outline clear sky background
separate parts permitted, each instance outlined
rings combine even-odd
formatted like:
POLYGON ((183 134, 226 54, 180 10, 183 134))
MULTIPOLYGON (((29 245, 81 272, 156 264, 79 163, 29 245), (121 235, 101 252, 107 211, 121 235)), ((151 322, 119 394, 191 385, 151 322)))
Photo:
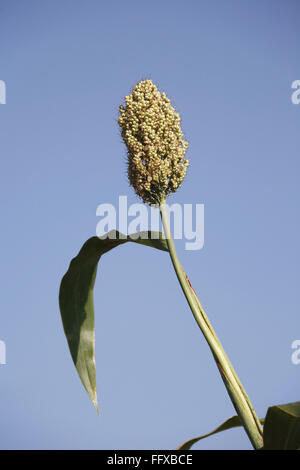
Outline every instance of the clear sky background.
MULTIPOLYGON (((118 248, 102 257, 95 288, 97 386, 102 415, 100 420, 79 380, 69 354, 59 314, 58 293, 61 278, 86 239, 96 234, 96 207, 103 202, 117 204, 119 195, 128 195, 128 203, 139 202, 126 180, 125 150, 120 137, 117 122, 119 104, 140 79, 151 78, 161 91, 165 91, 181 114, 183 129, 190 144, 187 155, 191 162, 185 183, 169 202, 205 204, 205 245, 201 251, 185 251, 183 240, 176 243, 181 261, 261 418, 270 405, 300 400, 300 367, 291 363, 291 343, 300 337, 299 310, 299 151, 300 105, 291 104, 291 83, 300 78, 299 51, 299 0, 140 1, 0 0, 0 77, 7 85, 7 105, 0 105, 1 285, 0 340, 7 342, 7 365, 0 365, 0 448, 10 449, 173 449, 186 439, 209 431, 235 413, 210 353, 181 292, 167 254, 134 244, 118 248)), ((203 440, 194 449, 244 449, 251 448, 243 429, 237 429, 203 440)))

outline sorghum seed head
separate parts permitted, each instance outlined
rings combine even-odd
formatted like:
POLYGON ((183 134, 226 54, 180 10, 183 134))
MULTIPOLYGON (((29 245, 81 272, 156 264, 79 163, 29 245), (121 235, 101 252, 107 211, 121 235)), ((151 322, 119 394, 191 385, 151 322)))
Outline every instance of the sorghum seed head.
POLYGON ((121 128, 121 134, 128 150, 128 178, 136 193, 146 204, 159 204, 169 195, 177 190, 184 179, 188 165, 188 160, 184 158, 188 145, 183 139, 183 135, 180 124, 180 116, 175 111, 165 93, 160 93, 151 80, 145 80, 140 82, 135 86, 130 95, 125 97, 126 106, 119 106, 120 115, 118 121, 121 128))

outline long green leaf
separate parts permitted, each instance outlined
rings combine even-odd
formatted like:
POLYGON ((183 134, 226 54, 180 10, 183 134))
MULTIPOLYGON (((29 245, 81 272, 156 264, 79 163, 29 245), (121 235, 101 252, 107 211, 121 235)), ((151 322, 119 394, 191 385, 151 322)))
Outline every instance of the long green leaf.
MULTIPOLYGON (((186 441, 178 447, 177 448, 176 450, 189 450, 194 444, 203 439, 217 433, 233 428, 242 426, 240 419, 238 416, 234 416, 230 418, 229 418, 218 427, 212 431, 199 437, 193 438, 186 441)), ((264 419, 259 420, 262 424, 264 423, 264 419)))
POLYGON ((141 232, 130 236, 126 236, 116 231, 112 231, 104 238, 93 237, 86 241, 78 254, 71 262, 68 270, 61 282, 59 296, 59 302, 61 315, 64 329, 73 361, 82 382, 94 405, 98 412, 98 404, 96 386, 95 345, 94 322, 94 307, 93 292, 99 259, 103 254, 116 247, 127 242, 132 242, 152 247, 164 251, 168 251, 166 242, 161 232, 141 232))
POLYGON ((269 408, 266 416, 264 430, 264 450, 300 450, 300 402, 286 404, 275 406, 269 408))

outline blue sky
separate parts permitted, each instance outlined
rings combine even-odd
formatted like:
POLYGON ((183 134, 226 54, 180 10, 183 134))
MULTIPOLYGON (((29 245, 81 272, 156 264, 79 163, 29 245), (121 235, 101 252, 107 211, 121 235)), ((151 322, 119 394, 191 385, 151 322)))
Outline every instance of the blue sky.
MULTIPOLYGON (((291 364, 291 343, 300 337, 299 312, 299 149, 300 105, 291 104, 291 83, 300 78, 299 56, 299 1, 265 0, 113 2, 67 0, 33 1, 0 0, 0 77, 7 85, 7 104, 0 105, 1 205, 1 304, 0 339, 6 343, 7 365, 0 365, 0 447, 6 449, 173 449, 185 439, 211 430, 234 412, 206 344, 193 319, 178 284, 167 254, 134 244, 120 247, 102 258, 95 287, 97 383, 102 417, 98 417, 76 374, 65 341, 58 306, 58 290, 62 276, 85 240, 96 234, 96 207, 103 202, 117 204, 119 195, 128 195, 128 203, 139 202, 126 180, 125 149, 120 138, 117 122, 119 104, 139 80, 150 77, 179 110, 189 148, 190 170, 182 187, 169 202, 205 204, 205 243, 202 251, 185 251, 183 241, 177 241, 178 254, 260 417, 270 405, 300 400, 300 365, 291 364)), ((200 442, 195 449, 246 449, 251 447, 243 430, 233 430, 200 442)))

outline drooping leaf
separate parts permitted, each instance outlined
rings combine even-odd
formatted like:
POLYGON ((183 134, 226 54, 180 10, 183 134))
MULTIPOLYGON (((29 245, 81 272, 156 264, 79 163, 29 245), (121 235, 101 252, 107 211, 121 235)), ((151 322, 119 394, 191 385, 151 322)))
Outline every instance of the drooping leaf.
MULTIPOLYGON (((212 431, 199 437, 189 439, 179 446, 176 450, 189 450, 194 444, 203 439, 217 433, 233 428, 242 426, 239 416, 234 416, 230 418, 229 418, 218 427, 212 431)), ((262 424, 264 423, 264 419, 259 420, 262 424)))
POLYGON ((141 232, 130 236, 126 236, 116 231, 112 231, 106 236, 101 238, 97 237, 92 237, 85 242, 77 256, 71 262, 68 270, 61 282, 59 296, 59 302, 61 315, 64 329, 72 358, 80 378, 96 409, 98 410, 98 404, 96 386, 95 345, 94 322, 94 307, 93 292, 97 271, 98 263, 102 255, 112 249, 127 242, 132 242, 152 247, 164 251, 168 251, 166 242, 161 232, 141 232))
POLYGON ((300 402, 286 404, 275 406, 269 408, 266 416, 264 430, 264 450, 300 450, 300 402))

